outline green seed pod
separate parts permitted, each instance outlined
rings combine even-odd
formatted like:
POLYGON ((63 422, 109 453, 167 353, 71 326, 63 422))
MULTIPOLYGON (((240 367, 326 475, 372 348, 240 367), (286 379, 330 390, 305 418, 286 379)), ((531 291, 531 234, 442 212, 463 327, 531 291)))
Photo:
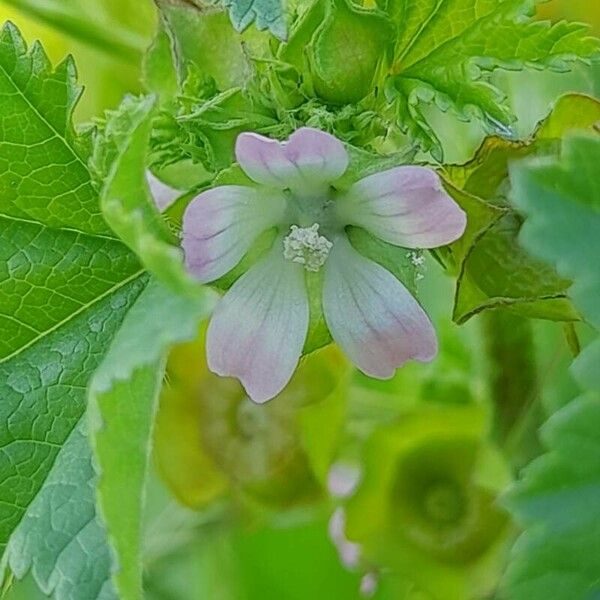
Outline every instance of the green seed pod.
POLYGON ((495 567, 494 556, 501 554, 510 529, 507 516, 496 505, 496 495, 510 480, 510 474, 500 454, 486 439, 486 421, 481 410, 472 406, 426 408, 403 417, 398 424, 376 431, 368 446, 363 482, 347 506, 347 534, 350 539, 362 545, 365 559, 411 580, 419 588, 436 599, 472 597, 473 588, 483 569, 495 567), (444 577, 429 577, 432 572, 444 573, 444 577))
POLYGON ((359 102, 373 90, 381 70, 389 66, 390 49, 394 39, 394 27, 385 15, 377 9, 369 10, 355 6, 348 0, 317 0, 301 19, 290 37, 290 41, 281 47, 280 58, 296 67, 316 96, 329 103, 339 105, 359 102))

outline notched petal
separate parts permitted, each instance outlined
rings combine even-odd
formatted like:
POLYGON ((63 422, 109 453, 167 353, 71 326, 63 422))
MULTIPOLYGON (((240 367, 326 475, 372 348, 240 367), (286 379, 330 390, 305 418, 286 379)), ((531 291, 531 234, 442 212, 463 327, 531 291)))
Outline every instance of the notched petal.
POLYGON ((309 308, 302 267, 284 259, 282 252, 282 243, 280 238, 267 256, 243 275, 222 298, 213 314, 207 333, 207 355, 209 368, 219 375, 239 378, 251 398, 256 402, 265 402, 280 393, 290 380, 297 366, 307 334, 309 319, 309 308))
POLYGON ((362 227, 388 243, 409 248, 433 248, 449 244, 462 236, 466 226, 466 214, 446 192, 438 175, 432 169, 416 166, 402 166, 368 176, 356 183, 338 203, 338 210, 340 217, 345 223, 362 227))
POLYGON ((319 185, 328 184, 339 178, 346 171, 349 160, 347 153, 342 143, 332 135, 314 128, 304 127, 294 132, 286 142, 281 142, 253 133, 243 133, 238 136, 236 144, 236 157, 241 167, 249 177, 258 183, 281 189, 292 188, 300 191, 319 185))
POLYGON ((324 315, 332 336, 357 367, 369 376, 384 379, 392 377, 396 369, 410 359, 427 363, 437 355, 437 338, 432 324, 424 310, 400 281, 378 264, 365 258, 356 251, 345 237, 340 237, 335 243, 325 267, 323 298, 324 315))

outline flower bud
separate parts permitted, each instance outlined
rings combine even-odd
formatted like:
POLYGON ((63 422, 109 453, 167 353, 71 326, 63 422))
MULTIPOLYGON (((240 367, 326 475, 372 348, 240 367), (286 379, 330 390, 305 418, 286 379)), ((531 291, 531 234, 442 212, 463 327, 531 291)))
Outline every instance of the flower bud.
POLYGON ((299 21, 287 44, 283 45, 280 52, 280 59, 293 65, 303 76, 305 82, 315 95, 331 104, 348 104, 358 102, 373 90, 380 72, 389 65, 390 41, 394 39, 392 24, 384 14, 376 9, 369 10, 355 6, 348 0, 318 0, 299 21))
POLYGON ((510 480, 509 471, 499 453, 486 439, 485 419, 482 411, 472 406, 459 407, 430 407, 404 416, 398 424, 376 431, 369 445, 362 483, 347 506, 347 535, 350 540, 361 544, 364 557, 378 567, 384 567, 410 580, 433 598, 447 598, 442 582, 423 575, 434 569, 442 569, 467 586, 477 581, 481 570, 496 562, 489 557, 501 552, 510 529, 508 518, 496 505, 496 495, 510 480))

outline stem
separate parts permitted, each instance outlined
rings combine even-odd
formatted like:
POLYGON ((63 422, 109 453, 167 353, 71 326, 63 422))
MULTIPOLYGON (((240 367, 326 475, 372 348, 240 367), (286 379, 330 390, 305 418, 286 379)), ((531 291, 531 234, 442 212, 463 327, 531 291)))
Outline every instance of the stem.
POLYGON ((500 444, 511 456, 516 467, 520 467, 541 451, 537 430, 543 417, 539 401, 539 379, 536 365, 532 326, 528 319, 501 310, 489 312, 483 315, 486 351, 488 359, 491 396, 495 410, 494 427, 495 436, 500 444))

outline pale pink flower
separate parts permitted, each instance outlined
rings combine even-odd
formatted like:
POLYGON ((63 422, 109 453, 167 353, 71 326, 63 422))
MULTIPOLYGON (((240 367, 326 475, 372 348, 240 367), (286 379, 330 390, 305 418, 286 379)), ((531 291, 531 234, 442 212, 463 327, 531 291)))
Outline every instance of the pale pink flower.
POLYGON ((239 165, 256 186, 227 185, 204 191, 189 204, 183 219, 183 244, 187 268, 201 282, 210 283, 234 269, 262 232, 275 227, 278 235, 268 253, 235 282, 216 307, 207 334, 208 367, 217 374, 239 378, 251 398, 259 403, 275 397, 286 385, 298 364, 307 335, 309 323, 309 303, 305 277, 306 271, 322 272, 322 308, 330 334, 358 368, 371 377, 389 379, 406 360, 430 361, 437 353, 436 335, 428 316, 402 283, 383 267, 357 252, 346 237, 346 226, 360 226, 386 242, 408 248, 433 248, 450 243, 461 236, 466 224, 465 214, 445 191, 436 172, 421 166, 402 166, 365 177, 346 190, 336 190, 335 183, 346 171, 350 159, 342 143, 330 134, 311 128, 300 128, 284 143, 252 133, 243 133, 237 139, 236 154, 239 165))

